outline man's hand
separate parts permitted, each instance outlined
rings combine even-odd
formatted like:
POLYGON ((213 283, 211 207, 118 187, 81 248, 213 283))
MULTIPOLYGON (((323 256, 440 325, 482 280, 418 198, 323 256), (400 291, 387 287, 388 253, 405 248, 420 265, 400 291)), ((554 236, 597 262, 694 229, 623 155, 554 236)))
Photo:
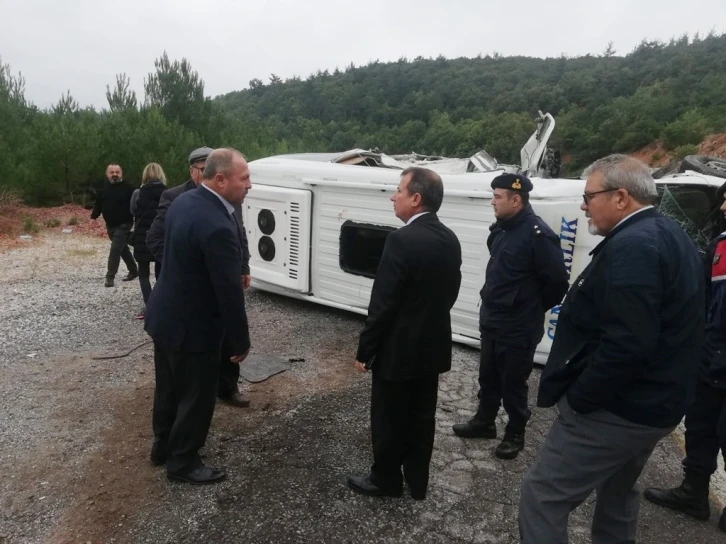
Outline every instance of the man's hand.
POLYGON ((241 278, 242 287, 243 289, 247 289, 250 285, 251 281, 251 275, 247 274, 249 275, 242 275, 241 278))
POLYGON ((234 355, 230 357, 230 361, 233 363, 238 364, 245 360, 249 353, 249 348, 242 354, 238 355, 234 355))
POLYGON ((355 365, 356 370, 363 373, 368 371, 368 370, 365 366, 365 364, 359 361, 357 361, 356 360, 355 365))

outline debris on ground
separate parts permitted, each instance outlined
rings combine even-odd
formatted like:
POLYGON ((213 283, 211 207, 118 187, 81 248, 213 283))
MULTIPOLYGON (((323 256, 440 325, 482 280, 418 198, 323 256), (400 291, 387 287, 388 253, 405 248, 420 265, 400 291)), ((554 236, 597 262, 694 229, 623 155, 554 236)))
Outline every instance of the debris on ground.
POLYGON ((240 366, 240 376, 251 383, 258 383, 266 380, 272 376, 286 371, 290 369, 289 358, 277 356, 273 356, 261 354, 253 354, 246 358, 244 362, 240 366))

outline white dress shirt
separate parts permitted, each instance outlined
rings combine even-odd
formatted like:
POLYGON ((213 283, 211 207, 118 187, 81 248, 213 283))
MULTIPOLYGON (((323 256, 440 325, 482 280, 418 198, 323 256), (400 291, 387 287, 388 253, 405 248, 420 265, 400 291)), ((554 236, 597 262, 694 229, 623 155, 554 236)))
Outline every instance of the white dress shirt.
POLYGON ((232 215, 234 212, 234 207, 223 197, 215 191, 204 184, 200 184, 207 190, 214 194, 223 204, 225 207, 229 215, 232 215))
POLYGON ((414 220, 421 216, 426 214, 430 212, 427 211, 424 211, 413 216, 407 221, 406 225, 407 225, 411 224, 414 220))

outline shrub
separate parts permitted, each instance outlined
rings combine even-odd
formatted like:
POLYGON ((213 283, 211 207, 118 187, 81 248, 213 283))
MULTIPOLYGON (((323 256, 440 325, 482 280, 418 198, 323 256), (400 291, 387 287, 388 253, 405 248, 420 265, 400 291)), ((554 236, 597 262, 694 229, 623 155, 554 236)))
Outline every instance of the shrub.
POLYGON ((23 227, 23 231, 28 234, 33 234, 38 233, 40 229, 33 219, 33 218, 28 216, 24 218, 23 227))
POLYGON ((22 201, 18 193, 10 188, 4 188, 0 190, 0 206, 16 206, 20 205, 22 201))
POLYGON ((698 147, 695 145, 683 145, 675 148, 675 155, 678 160, 682 160, 685 156, 698 154, 698 147))
POLYGON ((695 109, 686 112, 675 121, 666 126, 662 131, 661 135, 664 144, 667 149, 672 149, 688 145, 700 143, 705 135, 709 132, 709 124, 706 116, 699 110, 695 109))

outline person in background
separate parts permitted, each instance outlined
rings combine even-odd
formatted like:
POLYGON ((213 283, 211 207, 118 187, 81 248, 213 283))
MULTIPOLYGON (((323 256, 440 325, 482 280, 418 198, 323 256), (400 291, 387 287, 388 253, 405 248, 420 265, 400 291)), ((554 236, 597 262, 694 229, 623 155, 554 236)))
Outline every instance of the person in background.
POLYGON ((128 269, 128 275, 121 281, 130 281, 138 277, 138 268, 129 248, 130 234, 133 223, 133 216, 130 210, 130 201, 134 190, 132 186, 123 180, 121 167, 117 164, 108 164, 106 171, 106 180, 99 191, 91 215, 91 219, 95 220, 102 214, 106 225, 107 233, 111 242, 111 246, 108 259, 105 287, 113 287, 115 276, 118 271, 120 259, 123 259, 128 269))
MULTIPOLYGON (((143 170, 141 187, 135 190, 131 199, 130 210, 134 218, 135 228, 133 238, 134 257, 138 265, 139 279, 144 305, 148 302, 151 291, 150 274, 150 265, 153 260, 155 277, 158 281, 161 270, 161 262, 156 260, 146 244, 146 234, 156 216, 158 206, 161 195, 166 189, 166 178, 162 167, 157 163, 150 163, 143 170)), ((144 309, 136 316, 139 320, 144 318, 144 309)))
MULTIPOLYGON (((678 487, 667 489, 649 488, 644 491, 644 497, 651 502, 675 510, 704 521, 710 518, 709 490, 711 478, 718 468, 718 451, 726 458, 726 232, 722 232, 710 243, 705 256, 705 274, 707 289, 706 335, 703 355, 701 361, 695 400, 686 413, 685 422, 685 442, 686 456, 683 461, 684 479, 678 487)), ((726 215, 726 182, 717 190, 717 196, 721 203, 721 211, 726 215)), ((726 508, 724 508, 719 519, 719 528, 726 533, 726 508)))

